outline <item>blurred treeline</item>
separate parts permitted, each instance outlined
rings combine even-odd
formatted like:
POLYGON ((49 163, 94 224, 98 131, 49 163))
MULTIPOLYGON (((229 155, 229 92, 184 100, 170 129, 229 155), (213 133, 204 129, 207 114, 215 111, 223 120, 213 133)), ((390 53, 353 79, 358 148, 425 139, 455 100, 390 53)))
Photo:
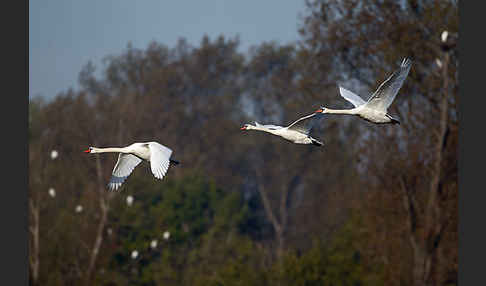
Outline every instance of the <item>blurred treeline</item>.
POLYGON ((88 62, 79 74, 80 90, 63 92, 48 102, 36 97, 29 103, 29 180, 30 280, 32 285, 456 285, 458 265, 458 188, 457 165, 458 124, 458 52, 457 48, 458 10, 456 1, 432 1, 324 0, 309 3, 299 26, 301 40, 295 44, 263 43, 246 51, 239 51, 239 38, 203 38, 198 46, 191 46, 182 38, 174 48, 153 41, 146 49, 127 48, 121 55, 107 56, 101 69, 88 62), (401 125, 374 125, 358 118, 332 115, 323 118, 312 134, 324 141, 325 147, 297 145, 267 134, 239 130, 242 124, 253 121, 285 125, 323 105, 335 108, 351 108, 338 94, 338 83, 367 98, 407 55, 413 59, 412 69, 389 112, 399 118, 401 125), (162 182, 153 177, 147 164, 139 165, 118 192, 107 192, 106 185, 117 158, 116 154, 88 155, 81 152, 89 146, 122 146, 141 141, 157 141, 173 149, 173 157, 182 163, 171 167, 162 182), (443 30, 449 30, 448 40, 443 44, 440 36, 443 30), (51 149, 60 152, 56 160, 50 157, 51 149), (131 207, 125 202, 128 195, 135 199, 131 207), (48 195, 48 188, 55 188, 55 196, 48 195))

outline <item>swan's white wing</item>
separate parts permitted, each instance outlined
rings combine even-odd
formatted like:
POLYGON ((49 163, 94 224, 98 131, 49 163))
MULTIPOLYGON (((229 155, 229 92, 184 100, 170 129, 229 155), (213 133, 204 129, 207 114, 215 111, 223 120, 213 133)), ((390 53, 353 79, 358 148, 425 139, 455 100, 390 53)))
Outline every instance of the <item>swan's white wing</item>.
POLYGON ((323 114, 321 113, 315 113, 308 115, 301 118, 297 120, 291 124, 287 127, 290 130, 294 130, 305 134, 308 135, 310 131, 314 126, 315 122, 316 124, 316 119, 321 118, 323 114))
POLYGON ((170 159, 171 153, 172 155, 172 150, 156 142, 148 142, 148 146, 150 150, 150 158, 151 170, 153 174, 156 178, 161 179, 165 176, 169 167, 170 159))
POLYGON ((367 103, 368 106, 376 109, 386 111, 389 106, 390 106, 399 90, 402 86, 404 81, 408 75, 411 65, 412 61, 406 58, 402 62, 400 68, 395 71, 388 79, 381 84, 375 92, 370 98, 367 103))
POLYGON ((352 103, 355 107, 357 107, 366 103, 361 97, 350 91, 340 86, 339 85, 340 95, 348 101, 352 103))
POLYGON ((108 186, 110 190, 117 190, 131 173, 136 166, 143 160, 134 155, 130 154, 119 153, 118 160, 112 172, 112 176, 109 182, 108 186))
POLYGON ((259 127, 263 127, 271 130, 275 130, 283 128, 282 126, 272 125, 265 125, 259 124, 259 123, 255 121, 255 126, 259 127))

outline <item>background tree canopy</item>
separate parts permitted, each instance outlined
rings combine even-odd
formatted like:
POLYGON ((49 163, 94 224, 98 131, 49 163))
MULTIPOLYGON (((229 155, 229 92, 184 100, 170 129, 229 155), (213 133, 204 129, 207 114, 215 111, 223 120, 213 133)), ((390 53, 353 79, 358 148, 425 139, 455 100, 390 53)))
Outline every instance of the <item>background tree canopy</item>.
POLYGON ((135 49, 129 45, 121 55, 107 55, 100 78, 94 75, 98 68, 89 62, 79 73, 80 91, 67 90, 48 102, 36 97, 29 102, 29 177, 30 281, 32 285, 457 285, 458 253, 457 213, 458 73, 459 58, 456 46, 458 27, 458 9, 456 1, 435 1, 321 0, 307 3, 307 12, 300 25, 301 41, 294 45, 281 45, 271 42, 263 43, 244 53, 238 51, 238 38, 203 38, 198 46, 191 46, 182 38, 174 48, 153 41, 146 49, 135 49), (312 133, 326 143, 324 147, 294 145, 274 136, 240 131, 238 127, 248 122, 287 124, 323 105, 342 109, 350 107, 338 94, 338 84, 367 98, 406 56, 413 58, 412 69, 390 110, 401 121, 401 125, 376 125, 354 117, 327 115, 312 133), (170 167, 167 177, 159 182, 152 177, 146 164, 137 167, 118 193, 108 192, 106 186, 116 159, 115 155, 89 156, 80 152, 88 146, 121 146, 142 141, 157 141, 173 149, 173 155, 182 164, 170 167), (451 35, 442 43, 440 35, 446 29, 451 35), (51 150, 59 152, 57 159, 50 156, 51 150), (133 197, 133 204, 127 204, 127 196, 133 197))

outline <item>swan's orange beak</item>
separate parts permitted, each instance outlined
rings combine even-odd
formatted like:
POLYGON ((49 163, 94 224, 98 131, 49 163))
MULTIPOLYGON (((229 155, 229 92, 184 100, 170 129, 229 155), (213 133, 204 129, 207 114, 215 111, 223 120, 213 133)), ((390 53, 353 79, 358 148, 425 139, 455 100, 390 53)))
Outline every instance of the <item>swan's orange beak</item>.
POLYGON ((90 153, 90 149, 86 150, 83 152, 87 153, 90 153))
POLYGON ((246 127, 244 126, 239 129, 241 130, 246 130, 246 127))
POLYGON ((315 113, 319 113, 324 111, 322 110, 324 109, 320 108, 316 110, 315 113))

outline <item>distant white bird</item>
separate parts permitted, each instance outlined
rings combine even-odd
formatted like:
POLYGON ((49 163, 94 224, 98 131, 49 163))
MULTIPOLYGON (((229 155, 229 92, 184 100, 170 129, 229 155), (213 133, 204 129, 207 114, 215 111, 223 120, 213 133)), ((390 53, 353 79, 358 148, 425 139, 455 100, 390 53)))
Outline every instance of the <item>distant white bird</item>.
POLYGON ((157 247, 157 243, 158 243, 156 239, 155 239, 151 241, 150 246, 152 248, 156 248, 157 247))
POLYGON ((166 231, 163 233, 163 238, 166 240, 168 240, 170 236, 170 232, 166 231))
POLYGON ((78 213, 82 212, 83 209, 82 205, 77 205, 75 209, 76 212, 78 213))
POLYGON ((435 62, 436 62, 437 65, 440 69, 442 67, 442 63, 440 59, 436 58, 435 62))
POLYGON ((242 130, 254 130, 267 132, 271 134, 279 136, 287 140, 297 144, 312 144, 318 146, 322 146, 324 143, 317 140, 309 135, 315 121, 318 118, 317 113, 315 113, 303 117, 297 120, 288 126, 284 127, 275 125, 262 125, 255 121, 255 125, 247 124, 240 128, 242 130))
POLYGON ((127 196, 126 201, 128 206, 131 206, 133 204, 133 200, 134 200, 133 196, 129 196, 131 195, 127 196))
POLYGON ((448 35, 448 31, 446 30, 444 30, 441 35, 441 38, 442 42, 446 42, 447 40, 448 35))
POLYGON ((51 197, 55 197, 56 196, 56 192, 54 188, 50 187, 52 188, 49 188, 48 192, 51 197))
POLYGON ((132 259, 136 259, 137 258, 139 253, 138 252, 137 250, 133 250, 131 254, 132 259))
POLYGON ((136 166, 143 160, 149 161, 153 175, 158 179, 162 179, 167 172, 170 162, 176 165, 180 162, 170 159, 172 152, 172 150, 156 142, 145 142, 143 143, 134 143, 126 147, 118 148, 104 148, 88 147, 90 149, 83 151, 87 153, 103 153, 112 152, 119 153, 118 160, 112 172, 112 176, 108 185, 110 190, 117 190, 131 173, 136 166))
POLYGON ((399 90, 402 86, 408 74, 411 67, 411 60, 405 58, 402 62, 400 68, 398 69, 382 83, 366 102, 361 97, 346 89, 339 87, 341 96, 353 104, 356 108, 348 109, 332 109, 324 107, 319 108, 315 113, 334 114, 345 114, 358 116, 368 121, 375 123, 383 123, 400 124, 399 121, 388 114, 387 110, 395 98, 399 90))
POLYGON ((50 154, 51 159, 53 160, 57 158, 59 154, 57 150, 52 150, 50 154))

